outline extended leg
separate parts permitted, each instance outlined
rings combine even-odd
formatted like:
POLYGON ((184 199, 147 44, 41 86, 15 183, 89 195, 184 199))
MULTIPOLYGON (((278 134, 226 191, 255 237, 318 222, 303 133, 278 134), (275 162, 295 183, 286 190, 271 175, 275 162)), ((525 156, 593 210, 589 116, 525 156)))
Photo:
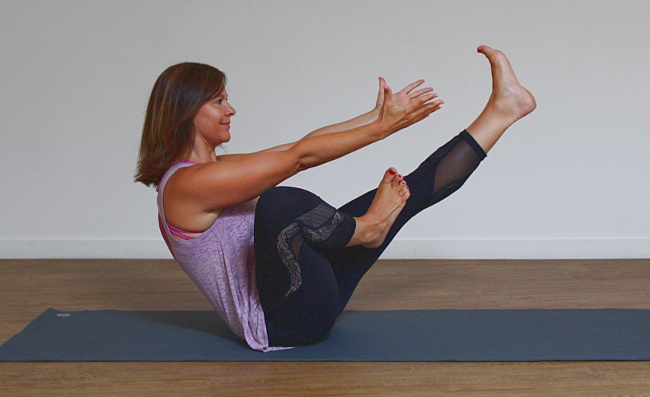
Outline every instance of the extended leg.
MULTIPOLYGON (((398 232, 411 218, 424 209, 444 199, 460 188, 484 158, 486 154, 469 133, 463 131, 437 150, 430 156, 414 171, 403 178, 410 188, 410 196, 403 208, 388 231, 381 245, 373 248, 358 245, 341 249, 332 250, 324 253, 331 264, 337 279, 339 291, 339 299, 341 303, 341 311, 345 307, 360 280, 376 261, 398 232)), ((376 189, 356 198, 339 209, 343 212, 356 217, 363 215, 371 205, 376 195, 376 189)))
MULTIPOLYGON (((373 264, 402 226, 413 216, 423 209, 442 200, 460 188, 489 151, 503 134, 514 122, 532 112, 536 106, 535 99, 525 88, 520 85, 508 60, 502 52, 481 45, 477 50, 488 58, 491 68, 493 90, 484 110, 468 128, 434 153, 413 172, 405 178, 411 190, 410 198, 387 234, 384 243, 375 249, 356 246, 330 253, 328 257, 334 268, 339 284, 341 307, 345 306, 361 278, 373 264)), ((372 191, 340 208, 341 210, 355 216, 361 216, 371 203, 376 192, 372 191)))

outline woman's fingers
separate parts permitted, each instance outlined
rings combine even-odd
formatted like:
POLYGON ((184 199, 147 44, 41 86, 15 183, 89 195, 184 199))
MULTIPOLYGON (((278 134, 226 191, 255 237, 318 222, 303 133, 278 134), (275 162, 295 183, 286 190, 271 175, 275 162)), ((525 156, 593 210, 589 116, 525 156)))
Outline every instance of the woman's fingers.
MULTIPOLYGON (((421 88, 420 90, 413 91, 418 87, 424 84, 425 80, 421 79, 410 84, 401 90, 394 94, 398 98, 405 99, 403 98, 408 98, 409 102, 412 99, 420 97, 423 95, 434 91, 432 87, 421 88)), ((379 76, 380 85, 380 89, 386 85, 386 80, 379 76)), ((378 106, 379 104, 379 96, 378 99, 378 106)))
POLYGON ((410 101, 408 107, 412 109, 424 108, 432 104, 439 106, 444 103, 442 100, 437 100, 433 102, 432 101, 439 96, 435 92, 430 92, 417 97, 410 101))
POLYGON ((415 122, 419 121, 427 117, 432 113, 440 109, 441 106, 444 102, 441 100, 437 100, 432 102, 424 103, 417 109, 413 111, 413 116, 416 121, 415 122))
POLYGON ((421 96, 427 93, 435 91, 430 87, 426 87, 428 88, 424 88, 411 93, 408 95, 412 98, 416 98, 421 96))
POLYGON ((422 79, 421 79, 410 84, 400 91, 399 90, 398 94, 403 94, 407 95, 413 90, 424 83, 425 81, 422 79))
POLYGON ((405 124, 405 127, 415 124, 427 118, 434 112, 440 109, 440 105, 442 104, 442 101, 436 101, 431 103, 427 104, 413 113, 410 118, 405 124))
POLYGON ((416 89, 424 83, 424 80, 420 80, 411 84, 394 95, 391 89, 383 80, 383 99, 382 110, 380 118, 385 119, 393 125, 396 131, 418 122, 426 118, 432 113, 438 110, 443 103, 443 100, 435 100, 438 96, 431 87, 416 89))

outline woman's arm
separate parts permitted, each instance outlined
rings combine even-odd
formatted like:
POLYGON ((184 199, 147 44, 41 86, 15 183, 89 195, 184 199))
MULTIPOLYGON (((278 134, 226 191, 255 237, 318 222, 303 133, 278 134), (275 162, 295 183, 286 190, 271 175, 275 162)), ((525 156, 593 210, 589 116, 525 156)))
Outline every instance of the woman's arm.
POLYGON ((174 189, 205 210, 221 208, 243 202, 258 196, 263 192, 301 171, 336 159, 389 136, 394 133, 425 118, 440 107, 443 101, 433 100, 438 96, 429 88, 412 91, 423 83, 419 80, 394 95, 386 84, 382 85, 383 96, 376 120, 364 125, 361 120, 345 122, 344 127, 356 122, 363 125, 341 131, 337 131, 341 126, 335 126, 316 131, 293 144, 243 157, 235 161, 219 161, 206 163, 180 170, 184 176, 178 178, 178 189, 174 189))
POLYGON ((326 134, 348 130, 369 124, 377 119, 378 110, 374 109, 372 111, 365 113, 350 120, 324 127, 311 132, 298 141, 277 146, 252 153, 234 154, 228 154, 216 156, 219 161, 239 161, 244 159, 247 157, 264 153, 287 150, 294 146, 297 143, 303 140, 326 134))
POLYGON ((198 164, 191 167, 180 168, 169 180, 165 189, 165 211, 168 221, 178 227, 188 230, 204 230, 213 222, 220 209, 250 200, 299 172, 336 159, 386 137, 429 116, 433 112, 439 109, 442 101, 434 99, 438 96, 429 89, 423 89, 412 92, 403 90, 393 96, 389 86, 384 86, 385 99, 374 122, 345 130, 319 134, 315 132, 282 150, 269 150, 246 156, 234 161, 218 161, 198 164))
MULTIPOLYGON (((321 135, 348 130, 369 124, 378 119, 384 100, 384 91, 386 84, 385 78, 379 77, 379 90, 375 106, 372 110, 354 118, 346 121, 321 128, 311 132, 300 140, 303 140, 321 135)), ((289 149, 299 141, 281 145, 253 153, 243 154, 231 154, 217 156, 220 161, 236 161, 241 160, 248 156, 266 152, 280 151, 289 149)), ((414 89, 423 84, 425 80, 418 80, 403 89, 395 95, 399 96, 410 92, 414 89)), ((433 91, 430 87, 417 91, 419 95, 433 91)))

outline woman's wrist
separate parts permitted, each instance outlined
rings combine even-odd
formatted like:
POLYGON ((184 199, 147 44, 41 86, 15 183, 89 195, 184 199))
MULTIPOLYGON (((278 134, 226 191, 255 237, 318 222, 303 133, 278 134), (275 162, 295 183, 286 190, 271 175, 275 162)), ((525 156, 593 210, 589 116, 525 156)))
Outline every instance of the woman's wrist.
POLYGON ((370 112, 366 113, 366 116, 369 124, 377 120, 378 119, 380 114, 381 108, 374 107, 370 112))
POLYGON ((378 115, 374 119, 374 120, 367 124, 368 129, 370 134, 374 136, 376 140, 382 140, 393 134, 395 131, 392 130, 391 126, 386 123, 385 120, 381 120, 378 115))

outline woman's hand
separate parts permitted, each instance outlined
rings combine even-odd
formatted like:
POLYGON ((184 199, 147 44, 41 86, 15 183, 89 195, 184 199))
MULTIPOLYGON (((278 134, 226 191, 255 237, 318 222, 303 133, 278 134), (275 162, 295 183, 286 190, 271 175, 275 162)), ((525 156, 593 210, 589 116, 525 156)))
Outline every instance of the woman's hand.
POLYGON ((441 100, 433 100, 438 97, 431 87, 422 88, 417 90, 424 82, 424 80, 419 80, 409 85, 400 91, 394 94, 384 79, 380 77, 379 82, 380 88, 375 109, 373 109, 373 113, 377 113, 377 119, 384 127, 389 135, 395 132, 420 121, 439 109, 444 102, 441 100))

